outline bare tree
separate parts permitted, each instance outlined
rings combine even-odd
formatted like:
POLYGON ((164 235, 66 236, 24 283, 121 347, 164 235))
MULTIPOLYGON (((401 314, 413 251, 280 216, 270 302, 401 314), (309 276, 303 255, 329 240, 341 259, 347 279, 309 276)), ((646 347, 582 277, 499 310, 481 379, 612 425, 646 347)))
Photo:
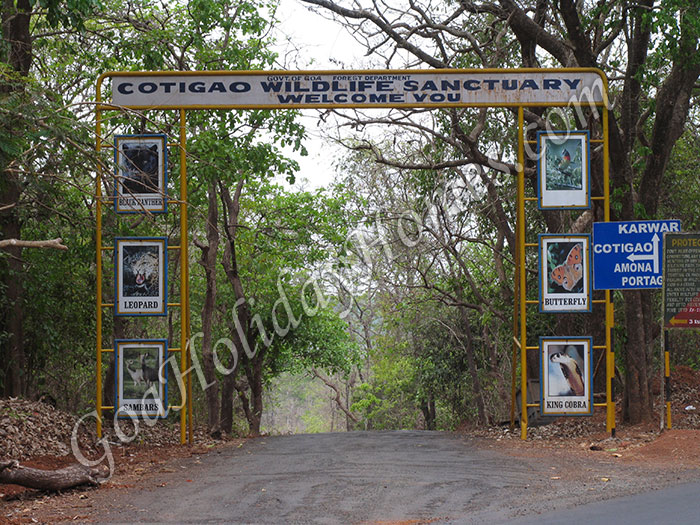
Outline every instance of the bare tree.
MULTIPOLYGON (((612 186, 622 208, 614 210, 616 220, 654 218, 667 177, 666 168, 674 145, 684 131, 699 74, 700 15, 693 1, 685 1, 670 7, 653 0, 605 2, 543 1, 461 1, 450 5, 419 1, 338 2, 330 0, 302 0, 319 13, 344 23, 382 66, 450 68, 479 67, 598 67, 607 72, 611 82, 610 151, 612 186)), ((651 291, 624 292, 626 339, 624 343, 625 374, 625 418, 633 423, 651 418, 650 370, 652 345, 659 332, 651 291)), ((441 130, 440 142, 454 151, 453 164, 478 164, 485 167, 481 181, 489 190, 488 198, 495 207, 488 214, 513 251, 512 220, 497 210, 503 200, 492 193, 498 183, 490 166, 507 175, 515 172, 512 164, 493 157, 498 138, 480 118, 465 119, 463 111, 456 109, 443 112, 450 126, 441 130)), ((601 136, 600 115, 593 112, 574 117, 576 127, 587 127, 596 138, 601 136)), ((525 117, 531 132, 545 127, 548 116, 541 110, 527 111, 525 117)), ((593 187, 602 189, 602 152, 598 148, 592 155, 593 187)), ((383 120, 387 123, 418 129, 420 121, 409 118, 415 114, 383 120)), ((562 215, 549 213, 544 218, 550 231, 560 231, 564 222, 562 215)), ((386 150, 376 150, 379 161, 416 168, 404 158, 387 158, 386 150)), ((376 118, 355 116, 353 126, 379 122, 376 118)), ((532 162, 525 168, 530 185, 535 182, 532 162)), ((443 160, 423 163, 425 168, 444 167, 443 160)))

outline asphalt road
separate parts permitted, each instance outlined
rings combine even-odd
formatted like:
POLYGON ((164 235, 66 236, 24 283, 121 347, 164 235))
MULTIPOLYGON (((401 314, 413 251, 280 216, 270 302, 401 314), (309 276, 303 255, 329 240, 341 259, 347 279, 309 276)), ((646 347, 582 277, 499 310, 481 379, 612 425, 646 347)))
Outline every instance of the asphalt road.
POLYGON ((225 448, 203 456, 198 460, 184 459, 177 472, 165 474, 147 486, 113 495, 101 523, 363 524, 392 522, 429 523, 514 523, 575 523, 567 509, 576 505, 652 488, 654 484, 639 471, 626 467, 616 472, 612 466, 604 472, 615 478, 610 482, 593 482, 599 474, 595 465, 577 465, 578 470, 590 470, 590 476, 580 476, 561 482, 554 463, 542 458, 514 457, 496 448, 484 448, 468 437, 440 432, 397 431, 393 432, 361 432, 268 437, 249 441, 241 448, 225 448))
POLYGON ((563 523, 570 525, 631 525, 654 524, 692 525, 700 523, 700 482, 687 483, 658 490, 578 506, 564 511, 560 510, 509 522, 509 525, 559 525, 563 523))

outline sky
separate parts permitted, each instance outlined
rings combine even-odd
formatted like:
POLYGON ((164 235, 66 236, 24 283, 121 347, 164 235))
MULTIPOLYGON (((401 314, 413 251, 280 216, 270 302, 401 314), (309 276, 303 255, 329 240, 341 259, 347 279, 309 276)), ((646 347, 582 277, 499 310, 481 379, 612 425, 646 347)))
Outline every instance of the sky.
MULTIPOLYGON (((364 55, 364 50, 341 25, 328 20, 317 14, 311 12, 298 0, 281 0, 278 15, 281 23, 277 30, 278 50, 282 61, 292 47, 284 42, 290 39, 299 50, 299 57, 296 64, 287 65, 284 69, 315 70, 353 69, 353 63, 364 55)), ((305 145, 310 154, 305 158, 286 150, 287 155, 299 162, 301 169, 296 179, 308 179, 308 184, 300 183, 306 189, 312 189, 326 185, 332 181, 334 173, 332 165, 333 159, 341 153, 335 146, 326 143, 319 137, 317 111, 309 110, 303 112, 301 121, 306 128, 309 138, 305 145)))
POLYGON ((298 69, 338 69, 349 68, 352 61, 363 53, 363 49, 340 24, 335 23, 311 11, 300 0, 281 0, 278 17, 281 21, 278 38, 282 45, 284 38, 289 38, 300 48, 301 52, 298 69))

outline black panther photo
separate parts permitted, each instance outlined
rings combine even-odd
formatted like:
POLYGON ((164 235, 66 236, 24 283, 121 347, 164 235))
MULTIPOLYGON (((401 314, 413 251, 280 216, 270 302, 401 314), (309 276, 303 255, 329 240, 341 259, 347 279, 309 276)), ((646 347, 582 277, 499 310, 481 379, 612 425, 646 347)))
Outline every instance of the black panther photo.
POLYGON ((121 164, 120 164, 122 191, 122 195, 155 193, 159 193, 159 153, 157 144, 121 143, 121 164))

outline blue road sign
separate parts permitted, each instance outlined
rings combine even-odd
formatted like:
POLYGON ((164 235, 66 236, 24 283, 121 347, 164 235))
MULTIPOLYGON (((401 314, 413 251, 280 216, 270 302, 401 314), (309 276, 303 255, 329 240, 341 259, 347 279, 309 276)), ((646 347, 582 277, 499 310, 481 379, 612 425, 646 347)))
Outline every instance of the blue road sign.
POLYGON ((652 220, 648 221, 606 222, 593 224, 593 286, 594 290, 662 288, 662 241, 664 232, 681 232, 680 220, 652 220))

